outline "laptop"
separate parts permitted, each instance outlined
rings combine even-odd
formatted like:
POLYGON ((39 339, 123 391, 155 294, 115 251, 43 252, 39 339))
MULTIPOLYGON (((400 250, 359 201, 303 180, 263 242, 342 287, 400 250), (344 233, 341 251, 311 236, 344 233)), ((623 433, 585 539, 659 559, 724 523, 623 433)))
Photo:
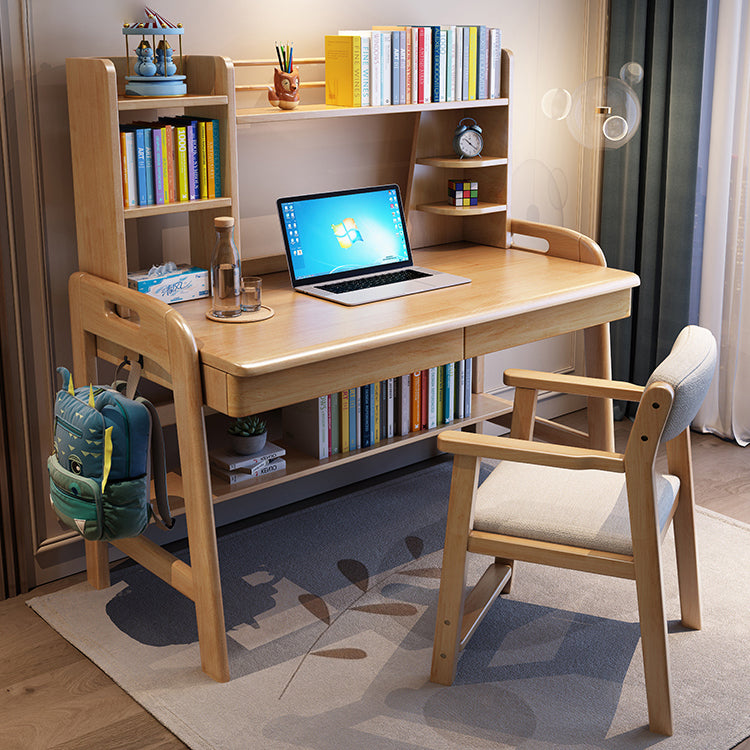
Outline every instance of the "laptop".
POLYGON ((339 303, 352 306, 468 283, 470 279, 414 265, 408 238, 399 187, 393 184, 365 188, 282 198, 276 200, 292 285, 296 291, 339 303))

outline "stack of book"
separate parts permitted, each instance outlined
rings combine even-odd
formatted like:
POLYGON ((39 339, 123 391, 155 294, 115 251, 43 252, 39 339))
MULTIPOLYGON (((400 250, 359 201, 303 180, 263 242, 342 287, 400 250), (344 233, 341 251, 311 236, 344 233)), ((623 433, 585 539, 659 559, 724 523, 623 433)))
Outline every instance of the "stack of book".
POLYGON ((346 30, 325 37, 326 104, 342 106, 375 106, 489 99, 496 99, 501 97, 501 30, 481 25, 475 26, 448 25, 444 26, 380 26, 367 30, 346 30))
POLYGON ((471 416, 472 359, 468 359, 419 371, 334 393, 282 408, 282 420, 285 442, 306 453, 320 459, 372 446, 394 437, 429 429, 471 416))
POLYGON ((125 207, 159 205, 184 201, 221 197, 221 152, 219 121, 215 119, 181 116, 160 119, 156 122, 124 124, 120 126, 123 197, 125 207))
POLYGON ((252 455, 240 455, 228 448, 220 449, 212 449, 209 453, 209 460, 212 472, 230 484, 240 483, 250 479, 282 471, 286 468, 286 461, 283 457, 286 453, 285 449, 268 441, 262 451, 252 455))

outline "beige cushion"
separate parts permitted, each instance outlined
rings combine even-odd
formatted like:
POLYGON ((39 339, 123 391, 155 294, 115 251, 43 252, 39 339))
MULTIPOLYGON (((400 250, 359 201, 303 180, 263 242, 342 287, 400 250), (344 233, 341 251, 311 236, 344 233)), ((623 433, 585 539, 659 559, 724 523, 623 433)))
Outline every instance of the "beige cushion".
MULTIPOLYGON (((630 555, 632 545, 624 474, 592 470, 580 471, 502 461, 478 489, 473 529, 630 555)), ((679 480, 676 476, 656 474, 657 509, 660 531, 667 524, 672 504, 679 488, 679 480)))

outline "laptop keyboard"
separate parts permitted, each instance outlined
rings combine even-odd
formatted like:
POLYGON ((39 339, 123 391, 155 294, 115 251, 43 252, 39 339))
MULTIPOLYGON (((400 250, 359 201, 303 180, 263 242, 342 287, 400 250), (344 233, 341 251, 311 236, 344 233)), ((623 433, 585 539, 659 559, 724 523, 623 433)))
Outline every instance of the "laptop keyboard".
POLYGON ((404 269, 398 271, 390 272, 362 278, 330 283, 325 285, 318 286, 317 288, 337 294, 359 290, 406 281, 429 276, 430 274, 410 269, 404 269))

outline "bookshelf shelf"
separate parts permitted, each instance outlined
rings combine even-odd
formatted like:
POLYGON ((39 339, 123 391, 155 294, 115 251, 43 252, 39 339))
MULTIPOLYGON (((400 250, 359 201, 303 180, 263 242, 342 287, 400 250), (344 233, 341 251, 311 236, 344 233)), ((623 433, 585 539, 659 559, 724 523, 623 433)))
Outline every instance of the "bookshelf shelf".
POLYGON ((505 212, 507 207, 503 204, 496 204, 484 202, 480 202, 475 206, 453 206, 445 202, 440 203, 422 204, 416 206, 416 210, 439 215, 459 217, 477 216, 481 215, 501 212, 505 212))
MULTIPOLYGON (((217 503, 245 495, 258 490, 281 484, 359 460, 363 457, 387 452, 409 444, 435 437, 441 432, 450 429, 457 430, 512 412, 512 405, 510 401, 488 394, 472 394, 472 417, 453 421, 438 428, 411 433, 382 441, 375 446, 335 455, 326 459, 320 460, 284 445, 284 440, 274 441, 286 448, 287 470, 261 477, 253 478, 237 484, 231 484, 212 473, 213 503, 217 503)), ((172 472, 168 475, 168 490, 170 497, 170 508, 173 515, 179 515, 184 513, 182 502, 182 478, 178 473, 172 472)))
POLYGON ((197 211, 201 211, 232 206, 232 199, 228 197, 196 200, 165 204, 133 207, 124 209, 124 216, 126 220, 161 215, 197 211))
POLYGON ((498 166, 507 165, 508 161, 507 157, 481 156, 469 159, 461 159, 454 156, 439 156, 435 157, 417 158, 416 163, 420 165, 446 169, 474 169, 498 166))
POLYGON ((228 102, 228 95, 217 95, 193 96, 189 95, 180 97, 118 97, 117 107, 119 111, 138 111, 160 109, 179 109, 197 106, 226 106, 228 102))
POLYGON ((247 125, 258 123, 278 122, 289 120, 322 119, 348 117, 362 117, 384 115, 395 115, 401 113, 421 113, 470 109, 478 109, 509 106, 509 98, 445 102, 438 103, 394 105, 371 107, 344 107, 328 105, 308 105, 300 104, 296 109, 289 111, 282 111, 277 108, 269 107, 237 110, 237 125, 247 125))

